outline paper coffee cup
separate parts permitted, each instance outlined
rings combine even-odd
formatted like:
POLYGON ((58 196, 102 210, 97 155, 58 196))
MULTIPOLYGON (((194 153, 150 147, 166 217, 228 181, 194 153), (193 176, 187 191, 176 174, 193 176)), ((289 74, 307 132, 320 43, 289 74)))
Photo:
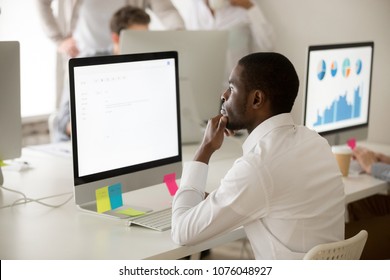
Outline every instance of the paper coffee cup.
POLYGON ((332 149, 332 151, 335 157, 338 164, 339 168, 341 172, 344 177, 348 176, 351 159, 352 155, 352 151, 349 147, 343 146, 333 146, 332 149))

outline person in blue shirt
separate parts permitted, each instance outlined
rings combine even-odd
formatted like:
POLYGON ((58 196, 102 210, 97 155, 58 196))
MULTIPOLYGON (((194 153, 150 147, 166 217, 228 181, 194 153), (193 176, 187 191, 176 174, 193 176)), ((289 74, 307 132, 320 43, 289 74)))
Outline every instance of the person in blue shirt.
MULTIPOLYGON (((348 207, 349 221, 357 221, 374 217, 381 216, 390 215, 390 196, 387 194, 376 194, 349 204, 348 207)), ((375 152, 364 147, 356 147, 353 151, 353 157, 360 165, 364 172, 374 177, 385 181, 390 182, 390 157, 381 153, 375 152)))
MULTIPOLYGON (((145 10, 137 7, 128 5, 121 8, 112 15, 110 22, 111 39, 113 44, 111 53, 115 55, 119 53, 119 34, 122 29, 141 30, 148 31, 151 18, 145 10)), ((60 105, 57 113, 52 125, 52 142, 69 141, 71 136, 69 94, 69 90, 67 86, 67 91, 62 96, 60 105)))
MULTIPOLYGON (((346 224, 345 233, 346 238, 353 236, 362 229, 367 230, 369 236, 360 259, 390 259, 390 194, 377 194, 348 204, 348 214, 349 220, 346 224)), ((353 152, 353 157, 360 165, 364 171, 374 177, 385 181, 390 182, 390 156, 375 152, 364 147, 356 147, 353 152)))
POLYGON ((366 148, 360 147, 354 148, 353 157, 358 161, 363 170, 367 173, 372 175, 372 176, 385 181, 390 182, 390 156, 385 155, 381 153, 377 153, 373 151, 366 148))

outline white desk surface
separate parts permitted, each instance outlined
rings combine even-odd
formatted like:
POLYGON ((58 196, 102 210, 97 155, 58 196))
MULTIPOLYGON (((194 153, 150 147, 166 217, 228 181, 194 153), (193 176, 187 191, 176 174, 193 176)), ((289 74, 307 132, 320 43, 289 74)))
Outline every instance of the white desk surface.
MULTIPOLYGON (((372 195, 380 193, 385 193, 389 191, 390 184, 381 180, 373 178, 372 176, 365 174, 356 175, 352 174, 344 179, 345 187, 346 199, 346 203, 349 203, 372 195)), ((390 146, 382 144, 368 142, 364 141, 365 142, 358 142, 356 145, 368 148, 374 151, 381 152, 385 154, 390 155, 390 146)))
MULTIPOLYGON (((233 232, 194 246, 178 246, 171 241, 170 231, 159 232, 135 226, 130 227, 126 226, 125 221, 103 217, 81 211, 75 205, 73 200, 58 208, 49 208, 33 202, 0 209, 0 259, 177 259, 245 237, 244 231, 240 228, 233 232)), ((4 170, 4 186, 24 193, 30 198, 40 198, 60 194, 64 195, 42 201, 51 204, 59 204, 67 199, 73 192, 72 162, 70 157, 56 155, 25 147, 22 154, 22 159, 30 163, 31 169, 18 172, 4 170)), ((230 167, 235 159, 241 155, 241 140, 233 139, 225 142, 221 150, 214 155, 210 164, 210 173, 207 187, 209 191, 218 186, 220 179, 230 167)), ((367 175, 362 175, 344 179, 348 202, 383 191, 388 188, 388 184, 367 175)), ((135 203, 148 197, 147 205, 155 209, 169 205, 172 199, 165 186, 163 184, 124 194, 124 203, 135 203)), ((0 206, 8 205, 22 196, 0 189, 0 206)), ((183 160, 190 160, 196 149, 197 145, 183 147, 183 160)))

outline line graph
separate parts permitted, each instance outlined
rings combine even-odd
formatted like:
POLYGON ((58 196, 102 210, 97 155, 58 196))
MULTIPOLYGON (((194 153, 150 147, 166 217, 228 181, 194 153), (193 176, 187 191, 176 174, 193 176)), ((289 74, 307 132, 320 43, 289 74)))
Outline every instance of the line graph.
POLYGON ((349 119, 358 118, 361 116, 361 106, 362 102, 361 89, 362 86, 358 86, 354 91, 353 98, 353 102, 348 102, 347 97, 347 92, 343 95, 338 96, 338 98, 334 100, 329 107, 317 111, 317 118, 313 126, 316 126, 333 123, 349 119))

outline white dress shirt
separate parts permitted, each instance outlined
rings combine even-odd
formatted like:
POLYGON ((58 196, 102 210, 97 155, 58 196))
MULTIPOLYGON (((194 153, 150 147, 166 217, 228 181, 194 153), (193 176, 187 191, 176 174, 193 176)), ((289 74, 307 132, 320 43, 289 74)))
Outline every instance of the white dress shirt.
POLYGON ((301 259, 308 250, 319 243, 344 240, 344 187, 341 175, 328 143, 316 133, 303 126, 295 125, 290 114, 280 114, 263 122, 249 135, 243 145, 243 156, 239 158, 221 181, 220 186, 204 200, 204 193, 207 179, 208 165, 200 162, 185 162, 179 190, 173 199, 172 236, 173 241, 182 245, 191 245, 215 237, 243 225, 256 259, 301 259))
POLYGON ((254 4, 251 8, 247 10, 243 8, 229 5, 215 11, 214 16, 203 0, 192 0, 188 13, 184 13, 184 16, 187 29, 192 30, 229 30, 229 42, 226 69, 227 78, 232 69, 240 58, 252 52, 271 51, 274 46, 274 32, 272 27, 257 4, 254 4))
POLYGON ((112 44, 111 33, 109 23, 112 16, 116 11, 125 6, 126 2, 125 0, 112 0, 108 1, 102 0, 97 1, 95 0, 84 0, 78 11, 78 20, 73 32, 73 36, 77 43, 77 45, 80 51, 79 57, 89 56, 93 56, 100 53, 104 54, 108 54, 112 52, 112 44))

